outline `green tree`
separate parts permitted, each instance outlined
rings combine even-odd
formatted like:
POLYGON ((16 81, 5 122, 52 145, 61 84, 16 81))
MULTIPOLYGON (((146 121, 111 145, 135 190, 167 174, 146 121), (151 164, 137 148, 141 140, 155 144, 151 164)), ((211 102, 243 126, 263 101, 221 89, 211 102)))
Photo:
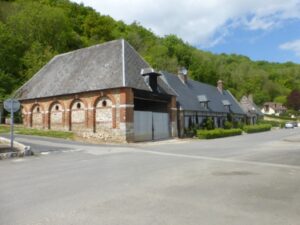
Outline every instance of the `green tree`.
POLYGON ((41 4, 35 1, 21 1, 18 12, 8 18, 8 25, 12 30, 14 35, 19 36, 24 40, 26 40, 27 47, 30 47, 33 42, 38 42, 45 46, 51 46, 55 50, 59 52, 67 51, 71 49, 80 47, 80 40, 72 30, 70 24, 70 22, 66 16, 63 10, 46 5, 41 4))
POLYGON ((298 111, 299 109, 300 111, 300 91, 298 90, 293 90, 287 97, 287 106, 293 109, 298 111))
POLYGON ((24 80, 28 80, 30 78, 37 72, 52 58, 58 53, 54 51, 53 51, 51 47, 49 46, 45 48, 40 43, 36 42, 34 42, 30 48, 25 54, 23 58, 22 59, 24 67, 25 65, 24 74, 24 80))

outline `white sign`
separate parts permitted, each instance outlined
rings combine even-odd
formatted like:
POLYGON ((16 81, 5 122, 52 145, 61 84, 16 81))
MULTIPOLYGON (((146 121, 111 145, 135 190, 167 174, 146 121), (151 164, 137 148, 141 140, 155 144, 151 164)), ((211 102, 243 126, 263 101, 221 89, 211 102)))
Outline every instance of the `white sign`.
POLYGON ((11 111, 16 112, 20 109, 20 102, 18 100, 14 99, 9 99, 5 101, 4 102, 4 107, 6 111, 11 112, 11 111))

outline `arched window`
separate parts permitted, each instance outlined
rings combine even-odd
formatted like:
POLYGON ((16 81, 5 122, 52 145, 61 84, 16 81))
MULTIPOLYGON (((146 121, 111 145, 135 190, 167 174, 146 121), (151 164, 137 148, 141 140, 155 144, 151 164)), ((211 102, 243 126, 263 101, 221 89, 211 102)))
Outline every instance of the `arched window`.
POLYGON ((43 128, 43 116, 40 105, 38 105, 38 104, 34 106, 32 110, 32 127, 37 128, 43 128))
POLYGON ((95 112, 96 116, 95 123, 96 121, 96 131, 98 131, 109 128, 112 128, 112 101, 107 97, 101 97, 97 102, 96 104, 96 108, 95 112))
POLYGON ((85 107, 84 103, 80 100, 79 99, 74 101, 71 107, 71 129, 75 131, 76 130, 80 130, 85 129, 86 123, 86 116, 85 107))
POLYGON ((63 112, 63 108, 61 104, 57 102, 53 104, 49 111, 50 111, 50 129, 55 130, 62 130, 64 126, 63 121, 63 116, 64 118, 63 112))

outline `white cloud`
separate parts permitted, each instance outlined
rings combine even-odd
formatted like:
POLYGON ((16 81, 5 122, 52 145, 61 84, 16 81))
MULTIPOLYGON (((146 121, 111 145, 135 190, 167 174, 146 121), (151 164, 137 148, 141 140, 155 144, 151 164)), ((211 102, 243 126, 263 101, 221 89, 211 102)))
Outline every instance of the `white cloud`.
POLYGON ((159 0, 103 0, 99 1, 93 0, 72 0, 79 3, 82 2, 86 5, 91 6, 101 13, 109 15, 116 19, 125 21, 127 23, 131 23, 134 21, 138 21, 144 26, 152 30, 159 35, 175 34, 194 45, 198 45, 205 47, 217 44, 224 39, 233 28, 241 27, 251 30, 269 30, 278 26, 286 20, 293 19, 300 19, 300 0, 206 0, 159 0))
POLYGON ((284 50, 288 50, 293 51, 296 55, 300 57, 300 39, 298 40, 296 40, 285 43, 279 46, 280 49, 284 50))

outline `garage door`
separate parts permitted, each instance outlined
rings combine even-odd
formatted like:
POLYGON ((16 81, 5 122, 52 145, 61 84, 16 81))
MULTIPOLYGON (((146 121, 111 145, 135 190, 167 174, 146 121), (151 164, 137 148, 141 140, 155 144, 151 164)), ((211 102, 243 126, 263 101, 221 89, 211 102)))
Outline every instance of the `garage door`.
POLYGON ((166 139, 170 137, 169 120, 169 118, 168 113, 160 113, 145 111, 134 111, 134 136, 135 141, 149 141, 153 140, 166 139))
POLYGON ((166 139, 170 137, 169 124, 169 117, 167 113, 153 113, 153 125, 154 129, 153 138, 154 140, 165 139, 166 139))
POLYGON ((152 140, 152 112, 136 111, 134 111, 134 137, 135 141, 148 141, 152 140))

